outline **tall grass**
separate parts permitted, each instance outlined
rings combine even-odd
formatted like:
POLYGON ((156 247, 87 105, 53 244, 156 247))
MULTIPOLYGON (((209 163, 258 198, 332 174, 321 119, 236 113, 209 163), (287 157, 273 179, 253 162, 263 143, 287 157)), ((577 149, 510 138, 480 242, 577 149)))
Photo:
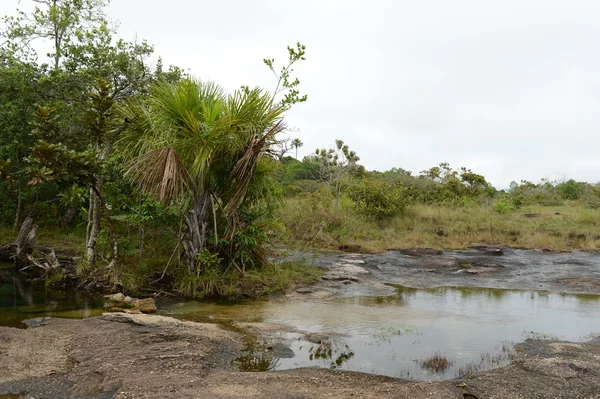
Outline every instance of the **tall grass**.
POLYGON ((326 249, 343 247, 360 248, 365 252, 377 252, 389 249, 428 247, 443 249, 463 249, 471 245, 480 244, 519 248, 565 251, 573 249, 600 250, 600 209, 587 209, 582 203, 569 202, 559 206, 528 206, 503 214, 495 210, 492 202, 467 206, 453 206, 416 204, 409 206, 403 214, 382 222, 365 219, 353 211, 352 207, 342 200, 338 206, 324 195, 317 199, 307 196, 288 199, 278 217, 285 227, 281 240, 284 244, 293 244, 326 249))

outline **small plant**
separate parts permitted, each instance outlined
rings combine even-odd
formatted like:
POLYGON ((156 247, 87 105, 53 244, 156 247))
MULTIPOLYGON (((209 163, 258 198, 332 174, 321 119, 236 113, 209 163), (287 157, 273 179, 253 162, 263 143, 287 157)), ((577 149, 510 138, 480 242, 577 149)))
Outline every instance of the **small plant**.
POLYGON ((436 353, 435 355, 425 360, 420 363, 420 367, 430 372, 437 373, 442 373, 446 371, 450 367, 455 363, 450 361, 444 356, 443 357, 440 353, 436 353))
POLYGON ((221 260, 216 254, 212 254, 205 249, 198 254, 197 259, 200 265, 195 271, 191 272, 186 270, 183 275, 176 284, 176 289, 178 293, 185 297, 196 298, 200 299, 209 296, 220 294, 220 290, 223 285, 224 274, 221 268, 221 260))

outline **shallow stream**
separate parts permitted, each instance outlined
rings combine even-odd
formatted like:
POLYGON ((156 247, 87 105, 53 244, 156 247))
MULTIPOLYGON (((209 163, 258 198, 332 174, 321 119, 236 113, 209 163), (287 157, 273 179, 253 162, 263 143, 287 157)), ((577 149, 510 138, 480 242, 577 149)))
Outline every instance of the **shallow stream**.
POLYGON ((286 369, 304 367, 337 368, 421 380, 454 378, 469 371, 487 369, 507 363, 514 344, 529 338, 583 340, 600 331, 600 296, 551 294, 541 292, 462 288, 416 289, 398 287, 395 295, 387 297, 349 298, 322 301, 284 301, 250 302, 233 306, 194 302, 163 304, 161 312, 172 316, 204 322, 208 318, 223 318, 246 321, 284 324, 293 328, 293 332, 273 333, 274 337, 292 349, 294 357, 281 357, 274 362, 273 369, 286 369), (325 333, 328 338, 321 344, 307 341, 313 335, 306 333, 325 333))

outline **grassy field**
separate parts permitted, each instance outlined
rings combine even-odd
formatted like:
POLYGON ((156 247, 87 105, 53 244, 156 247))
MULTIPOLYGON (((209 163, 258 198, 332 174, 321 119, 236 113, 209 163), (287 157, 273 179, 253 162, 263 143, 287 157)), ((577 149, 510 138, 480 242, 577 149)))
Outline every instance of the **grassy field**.
POLYGON ((290 198, 279 215, 284 231, 282 243, 325 249, 334 249, 344 246, 366 252, 379 252, 383 250, 428 247, 442 249, 463 249, 471 245, 482 244, 506 247, 563 251, 574 249, 593 251, 600 249, 600 210, 587 208, 575 202, 559 206, 529 206, 504 214, 496 212, 491 204, 457 207, 418 204, 409 206, 404 214, 383 222, 368 220, 357 215, 342 201, 338 207, 333 204, 290 198))

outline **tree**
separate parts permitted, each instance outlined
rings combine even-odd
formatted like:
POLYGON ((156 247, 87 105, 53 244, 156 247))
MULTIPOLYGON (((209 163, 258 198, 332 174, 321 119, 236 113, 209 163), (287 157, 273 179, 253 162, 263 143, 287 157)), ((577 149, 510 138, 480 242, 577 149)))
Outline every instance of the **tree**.
POLYGON ((86 235, 86 253, 88 263, 93 264, 96 260, 95 248, 100 229, 101 216, 104 216, 108 226, 112 256, 108 268, 114 267, 117 263, 118 243, 103 193, 104 173, 105 163, 109 155, 113 139, 110 134, 114 132, 111 126, 112 112, 114 101, 110 98, 111 88, 107 81, 99 79, 97 85, 96 90, 90 93, 82 123, 84 127, 91 145, 83 151, 71 149, 56 140, 58 129, 54 108, 38 107, 35 116, 33 132, 39 141, 32 147, 32 154, 27 158, 28 164, 29 185, 36 185, 50 181, 54 181, 67 187, 77 184, 83 187, 89 187, 90 197, 86 235))
POLYGON ((33 12, 27 13, 17 9, 17 16, 7 16, 3 18, 6 28, 2 34, 5 38, 5 44, 14 51, 26 54, 35 52, 32 47, 32 42, 38 39, 44 39, 50 42, 53 51, 47 55, 53 59, 53 69, 59 69, 64 56, 85 36, 87 31, 99 26, 107 24, 103 9, 108 4, 108 0, 31 0, 36 5, 33 12))
POLYGON ((303 142, 298 138, 295 138, 292 142, 291 144, 293 149, 294 147, 296 151, 296 159, 298 159, 298 148, 302 147, 303 146, 303 142))
POLYGON ((13 229, 17 229, 20 222, 27 197, 27 177, 25 173, 26 164, 23 159, 28 156, 30 149, 37 139, 31 131, 30 123, 33 117, 36 106, 43 98, 43 94, 48 87, 44 68, 32 63, 27 63, 17 59, 9 50, 0 50, 0 162, 4 163, 5 172, 3 178, 8 196, 15 201, 8 200, 2 204, 6 213, 10 208, 13 219, 13 229))
POLYGON ((282 163, 286 155, 293 147, 292 141, 290 137, 285 137, 278 140, 273 144, 271 151, 277 159, 282 163))
POLYGON ((359 183, 350 187, 348 195, 353 202, 356 211, 368 219, 372 219, 380 221, 394 216, 402 212, 406 206, 407 200, 405 193, 406 190, 400 185, 371 179, 362 179, 359 183))
POLYGON ((577 200, 581 195, 585 186, 585 183, 579 183, 572 179, 562 182, 556 185, 556 189, 560 197, 567 200, 577 200))
POLYGON ((461 170, 460 178, 463 183, 467 185, 469 191, 472 196, 479 194, 486 188, 490 185, 489 184, 483 175, 477 174, 473 172, 469 169, 462 167, 461 170))
POLYGON ((313 166, 319 175, 321 180, 327 183, 335 197, 337 206, 340 198, 343 180, 355 169, 358 167, 357 163, 360 159, 355 152, 350 150, 348 146, 343 141, 339 139, 335 141, 335 147, 328 149, 317 149, 315 153, 307 159, 313 166))
POLYGON ((215 242, 226 240, 229 244, 230 261, 237 266, 235 236, 237 232, 244 228, 242 211, 248 200, 261 201, 268 193, 269 172, 264 173, 270 159, 267 155, 277 136, 285 127, 283 120, 284 104, 274 103, 271 94, 260 89, 243 88, 228 96, 217 84, 184 79, 174 84, 161 83, 154 86, 149 101, 131 101, 119 109, 127 121, 123 138, 118 143, 121 153, 128 158, 127 174, 137 181, 142 189, 154 195, 167 204, 180 203, 185 230, 182 237, 184 259, 190 272, 196 271, 201 265, 199 260, 206 249, 210 228, 215 242))

